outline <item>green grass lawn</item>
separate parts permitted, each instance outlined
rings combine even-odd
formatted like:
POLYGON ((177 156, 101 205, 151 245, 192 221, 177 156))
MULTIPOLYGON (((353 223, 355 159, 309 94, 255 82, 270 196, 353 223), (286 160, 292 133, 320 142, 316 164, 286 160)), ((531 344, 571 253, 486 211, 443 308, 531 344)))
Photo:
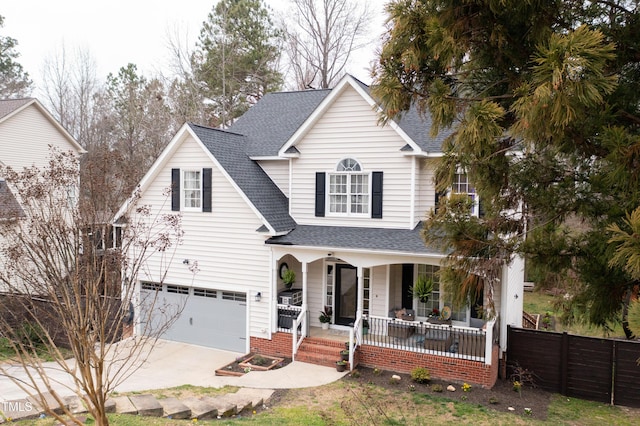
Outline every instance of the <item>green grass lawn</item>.
MULTIPOLYGON (((553 305, 557 297, 540 292, 525 292, 524 297, 524 311, 531 314, 539 314, 543 315, 547 312, 551 312, 554 316, 559 317, 562 313, 553 305)), ((620 324, 611 324, 613 331, 607 336, 604 330, 587 324, 578 324, 564 325, 558 320, 556 323, 556 331, 562 332, 565 331, 573 334, 596 337, 616 337, 625 338, 624 333, 620 324)), ((630 307, 629 318, 630 327, 637 335, 640 334, 640 301, 633 301, 630 307)))
MULTIPOLYGON (((177 420, 127 415, 109 415, 110 423, 117 426, 172 426, 189 425, 303 425, 308 426, 337 425, 405 425, 409 426, 462 424, 463 425, 600 425, 604 424, 627 425, 638 424, 638 412, 608 405, 554 395, 545 420, 531 418, 523 413, 516 414, 507 412, 506 407, 501 407, 497 411, 478 405, 417 392, 411 393, 385 389, 373 385, 363 386, 341 381, 315 388, 290 390, 277 406, 253 415, 249 414, 239 418, 216 420, 177 420)), ((50 418, 18 422, 22 426, 52 426, 57 423, 50 418)), ((86 424, 94 424, 90 418, 86 424)))

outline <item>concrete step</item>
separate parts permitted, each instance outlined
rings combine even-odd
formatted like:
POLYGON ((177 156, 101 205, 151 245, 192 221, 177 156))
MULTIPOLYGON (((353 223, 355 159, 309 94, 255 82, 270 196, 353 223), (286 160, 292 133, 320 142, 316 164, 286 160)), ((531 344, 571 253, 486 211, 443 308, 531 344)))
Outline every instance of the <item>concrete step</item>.
MULTIPOLYGON (((111 397, 107 401, 107 412, 155 417, 169 417, 173 419, 212 419, 220 417, 229 417, 247 411, 259 408, 269 400, 274 393, 273 389, 262 389, 240 388, 238 392, 220 395, 213 397, 190 397, 180 400, 176 398, 167 398, 157 399, 150 394, 111 397)), ((1 406, 3 413, 0 414, 0 423, 6 422, 8 418, 14 421, 38 418, 43 411, 35 402, 27 399, 2 402, 1 406)), ((64 398, 65 405, 74 413, 86 413, 86 409, 81 399, 76 396, 64 398)))
POLYGON ((212 419, 217 418, 218 414, 217 408, 209 402, 197 397, 189 397, 181 400, 190 410, 191 412, 191 418, 196 419, 212 419))
POLYGON ((144 416, 161 417, 163 416, 163 407, 153 395, 149 394, 145 394, 141 395, 133 395, 129 396, 129 399, 136 409, 138 415, 144 416))
POLYGON ((181 401, 176 398, 171 397, 169 398, 159 399, 158 402, 163 408, 163 412, 162 416, 173 419, 191 419, 191 410, 181 401))

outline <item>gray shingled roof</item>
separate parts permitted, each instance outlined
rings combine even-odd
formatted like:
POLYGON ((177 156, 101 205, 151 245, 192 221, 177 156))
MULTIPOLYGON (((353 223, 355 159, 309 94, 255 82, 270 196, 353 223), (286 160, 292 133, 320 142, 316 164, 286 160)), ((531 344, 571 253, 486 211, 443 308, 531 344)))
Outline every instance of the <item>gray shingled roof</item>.
MULTIPOLYGON (((250 157, 271 156, 277 156, 279 150, 330 93, 332 89, 268 93, 233 124, 228 130, 237 133, 247 136, 249 142, 247 152, 250 157)), ((413 107, 395 120, 401 129, 426 152, 441 152, 442 143, 447 136, 451 134, 451 130, 441 131, 435 139, 429 134, 432 125, 430 116, 421 117, 416 108, 413 107)), ((369 86, 354 78, 354 79, 366 92, 370 94, 369 86)))
POLYGON ((32 98, 25 98, 21 99, 14 99, 0 100, 0 119, 6 116, 28 103, 34 100, 32 98))
POLYGON ((249 156, 276 156, 279 150, 299 128, 332 90, 310 90, 308 91, 281 92, 269 93, 264 96, 232 125, 228 130, 237 133, 245 135, 248 140, 248 147, 247 152, 249 156))
POLYGON ((421 237, 422 223, 419 223, 413 230, 399 229, 324 226, 300 225, 286 235, 272 237, 265 243, 275 245, 290 245, 295 246, 355 249, 404 253, 417 253, 437 255, 443 255, 441 251, 434 247, 427 247, 421 237))
POLYGON ((0 219, 12 219, 17 218, 26 217, 25 213, 13 194, 4 180, 0 180, 0 219))
MULTIPOLYGON (((452 129, 441 130, 435 138, 431 136, 430 132, 432 125, 432 121, 430 115, 421 116, 416 108, 413 104, 409 111, 401 113, 399 117, 393 119, 403 131, 423 150, 430 153, 438 152, 442 152, 442 145, 444 141, 453 131, 452 129)), ((371 96, 370 87, 357 79, 354 78, 361 87, 371 96)))
POLYGON ((248 141, 245 136, 227 131, 197 125, 189 123, 190 127, 206 147, 214 156, 260 213, 274 229, 277 233, 291 230, 297 225, 288 213, 288 199, 273 182, 258 164, 250 159, 246 153, 248 141))

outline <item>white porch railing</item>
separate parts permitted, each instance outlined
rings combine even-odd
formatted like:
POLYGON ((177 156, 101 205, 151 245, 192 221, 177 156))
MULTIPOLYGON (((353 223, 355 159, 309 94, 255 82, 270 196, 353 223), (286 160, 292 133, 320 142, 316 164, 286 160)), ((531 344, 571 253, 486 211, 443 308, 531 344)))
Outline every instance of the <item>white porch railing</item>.
POLYGON ((284 305, 278 304, 278 331, 290 333, 292 334, 292 360, 295 360, 295 356, 306 335, 307 328, 307 313, 300 306, 290 305, 284 305))
POLYGON ((483 329, 457 326, 417 321, 407 321, 394 318, 371 316, 364 316, 356 321, 353 330, 354 334, 350 336, 350 346, 369 345, 423 353, 427 353, 454 358, 459 358, 482 362, 488 365, 492 364, 492 354, 494 339, 498 336, 496 319, 489 320, 483 329), (361 327, 363 332, 360 339, 360 331, 361 327), (364 323, 368 327, 363 327, 364 323))

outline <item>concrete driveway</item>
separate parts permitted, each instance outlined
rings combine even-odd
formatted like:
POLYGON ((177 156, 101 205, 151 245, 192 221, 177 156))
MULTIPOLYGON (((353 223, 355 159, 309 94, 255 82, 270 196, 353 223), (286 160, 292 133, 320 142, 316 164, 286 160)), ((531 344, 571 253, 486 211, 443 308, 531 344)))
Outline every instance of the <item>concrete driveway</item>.
MULTIPOLYGON (((129 376, 115 389, 120 392, 140 391, 172 387, 188 384, 196 386, 221 387, 227 385, 232 385, 241 387, 275 389, 280 388, 297 388, 317 386, 333 382, 343 377, 345 373, 339 373, 333 368, 320 366, 298 362, 294 362, 280 369, 265 372, 255 371, 250 372, 241 377, 215 376, 215 370, 230 363, 243 354, 181 343, 160 340, 157 343, 144 362, 137 362, 138 369, 129 376)), ((6 374, 25 381, 28 377, 22 367, 4 365, 5 372, 0 374, 0 401, 8 401, 27 397, 27 392, 15 384, 6 374)), ((72 382, 67 374, 61 371, 55 363, 45 363, 47 374, 59 394, 65 396, 74 394, 72 382)), ((112 366, 116 367, 120 364, 115 360, 112 366)), ((126 341, 119 343, 127 345, 126 341)))

